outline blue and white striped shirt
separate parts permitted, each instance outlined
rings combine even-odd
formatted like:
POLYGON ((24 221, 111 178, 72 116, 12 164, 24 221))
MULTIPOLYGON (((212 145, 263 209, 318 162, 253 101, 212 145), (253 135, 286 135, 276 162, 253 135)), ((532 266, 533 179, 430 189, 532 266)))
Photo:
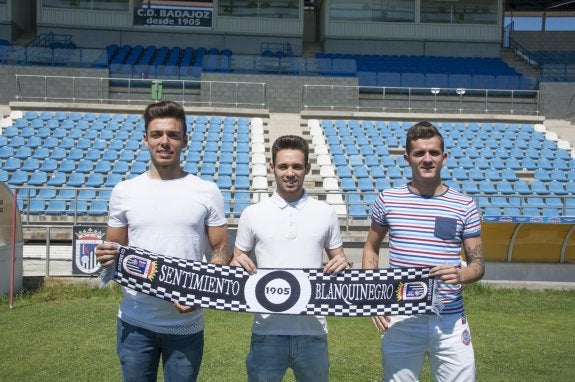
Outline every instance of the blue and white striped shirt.
MULTIPOLYGON (((431 267, 444 264, 461 265, 461 246, 465 238, 479 236, 481 232, 480 217, 475 203, 470 196, 449 188, 443 194, 430 197, 425 197, 412 193, 406 184, 402 186, 385 190, 377 198, 372 208, 372 221, 377 224, 389 230, 389 254, 391 267, 431 267)), ((461 285, 450 285, 439 283, 439 291, 444 305, 443 314, 460 314, 464 311, 461 285)))

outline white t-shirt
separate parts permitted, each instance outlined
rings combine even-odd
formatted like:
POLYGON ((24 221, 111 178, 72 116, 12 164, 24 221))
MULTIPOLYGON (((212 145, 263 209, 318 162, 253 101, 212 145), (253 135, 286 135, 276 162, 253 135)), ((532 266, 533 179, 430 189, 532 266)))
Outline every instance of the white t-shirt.
MULTIPOLYGON (((258 268, 290 268, 294 269, 313 268, 322 268, 324 249, 334 249, 342 246, 342 242, 338 219, 332 206, 312 198, 306 193, 297 201, 289 203, 275 193, 272 197, 248 207, 243 211, 239 221, 235 245, 240 250, 255 253, 258 268)), ((303 316, 272 314, 255 314, 252 330, 254 334, 267 335, 321 335, 327 333, 327 326, 324 316, 303 316)))
MULTIPOLYGON (((113 227, 128 227, 129 245, 145 249, 163 255, 201 261, 204 256, 207 242, 206 226, 221 226, 227 223, 224 211, 223 198, 215 183, 206 181, 193 175, 173 180, 158 180, 149 178, 146 172, 132 179, 121 182, 115 186, 110 197, 108 226, 113 227)), ((123 288, 123 297, 118 315, 125 322, 157 332, 175 334, 192 334, 203 330, 203 313, 201 309, 188 313, 181 313, 175 308, 173 303, 140 293, 128 288, 123 288)))

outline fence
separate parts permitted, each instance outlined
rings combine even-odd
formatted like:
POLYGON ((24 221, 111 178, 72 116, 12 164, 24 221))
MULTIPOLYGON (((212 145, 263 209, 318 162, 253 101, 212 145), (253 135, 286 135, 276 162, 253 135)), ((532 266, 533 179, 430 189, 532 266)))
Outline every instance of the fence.
POLYGON ((465 113, 486 114, 494 113, 506 114, 539 115, 540 110, 539 99, 539 90, 504 90, 452 88, 389 87, 331 85, 307 85, 303 87, 302 104, 304 110, 318 110, 369 111, 394 112, 455 113, 461 114, 465 113))
POLYGON ((103 103, 147 104, 152 100, 157 100, 165 96, 186 106, 199 106, 237 108, 251 108, 264 109, 266 105, 266 84, 255 82, 166 80, 96 77, 77 77, 59 76, 25 75, 16 74, 16 101, 64 102, 83 103, 103 103), (161 94, 157 91, 161 87, 161 94))

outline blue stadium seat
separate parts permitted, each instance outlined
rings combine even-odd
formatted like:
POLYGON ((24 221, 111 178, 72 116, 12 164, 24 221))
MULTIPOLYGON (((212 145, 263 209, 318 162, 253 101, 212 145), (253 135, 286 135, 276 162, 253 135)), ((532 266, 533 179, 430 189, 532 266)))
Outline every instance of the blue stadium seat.
POLYGON ((377 165, 375 166, 371 166, 369 169, 370 174, 373 179, 384 178, 385 176, 385 172, 382 166, 377 165))
POLYGON ((20 136, 15 136, 9 141, 8 145, 9 147, 18 148, 25 145, 26 143, 26 139, 20 136))
POLYGON ((241 176, 249 176, 250 172, 249 164, 247 163, 239 163, 237 164, 236 165, 236 169, 235 174, 241 176))
POLYGON ((216 183, 220 189, 227 189, 227 190, 231 189, 232 185, 232 179, 230 175, 218 175, 217 181, 216 183))
POLYGON ((102 200, 92 200, 90 204, 88 211, 88 215, 95 216, 102 216, 107 214, 108 210, 108 204, 106 201, 102 200))
POLYGON ((87 215, 88 209, 88 204, 87 200, 72 200, 66 212, 67 215, 72 216, 76 215, 77 216, 82 216, 87 215))
POLYGON ((552 194, 559 195, 567 195, 568 193, 564 186, 564 182, 559 181, 555 180, 553 180, 548 183, 549 192, 552 194))
POLYGON ((490 204, 493 206, 500 207, 505 207, 509 206, 509 204, 505 196, 493 195, 495 196, 491 196, 490 200, 490 204))
POLYGON ((66 206, 66 202, 67 201, 58 199, 48 201, 47 207, 45 211, 46 215, 63 215, 67 212, 66 206))
POLYGON ((121 161, 119 160, 115 162, 113 167, 112 169, 112 173, 119 174, 125 174, 129 172, 129 163, 125 161, 121 161))
POLYGON ((122 175, 117 173, 112 173, 107 175, 106 181, 104 184, 105 187, 113 187, 122 180, 122 175))
POLYGON ((41 186, 47 183, 47 173, 43 171, 39 171, 35 171, 30 175, 30 179, 28 181, 28 185, 37 186, 41 186))
POLYGON ((545 207, 545 204, 542 197, 531 196, 526 198, 526 205, 530 207, 545 207))
POLYGON ((236 174, 234 185, 235 190, 247 190, 250 188, 250 184, 249 177, 247 176, 239 176, 236 174))
POLYGON ((512 185, 510 181, 504 180, 502 180, 497 182, 497 191, 502 194, 514 194, 515 192, 512 185))
POLYGON ((93 172, 97 173, 106 174, 110 172, 112 168, 112 165, 110 161, 106 160, 101 160, 96 163, 96 165, 93 172))
POLYGON ((14 156, 14 150, 12 147, 8 146, 1 146, 0 149, 0 159, 5 159, 10 158, 14 156))
POLYGON ((503 216, 521 216, 521 212, 520 208, 516 207, 504 207, 503 210, 503 216))
POLYGON ((141 174, 147 171, 147 164, 143 162, 134 162, 131 167, 130 169, 130 173, 133 174, 141 174))
POLYGON ((505 179, 512 182, 518 180, 518 178, 515 172, 512 168, 505 168, 507 169, 503 169, 501 173, 501 178, 505 179))
POLYGON ((479 189, 482 193, 489 194, 493 194, 497 192, 497 191, 493 182, 489 180, 482 180, 479 185, 479 189))
POLYGON ((84 185, 85 181, 85 177, 84 173, 73 171, 75 172, 71 172, 66 183, 67 187, 80 187, 84 185))
POLYGON ((104 182, 104 178, 102 174, 103 173, 90 173, 86 182, 86 187, 95 187, 95 188, 103 186, 104 182))
POLYGON ((374 185, 372 179, 365 177, 366 178, 362 178, 358 179, 358 187, 360 191, 365 192, 371 192, 375 191, 374 185))
POLYGON ((123 149, 120 153, 118 160, 122 161, 130 162, 135 159, 133 158, 135 157, 134 152, 133 150, 125 149, 123 149))
POLYGON ((23 170, 19 169, 17 169, 10 175, 9 176, 8 184, 12 186, 21 186, 27 183, 28 182, 29 176, 27 172, 23 170))
POLYGON ((93 161, 85 159, 81 159, 78 163, 76 169, 77 172, 84 173, 88 173, 93 171, 94 167, 93 161))
POLYGON ((83 188, 79 190, 78 195, 78 199, 87 200, 92 200, 96 198, 96 191, 93 189, 83 188))
POLYGON ((31 199, 28 208, 29 213, 32 215, 40 215, 45 213, 46 207, 46 202, 45 200, 37 199, 31 199))
POLYGON ((12 157, 14 158, 8 158, 6 159, 2 168, 7 171, 14 171, 20 168, 22 164, 20 159, 16 158, 12 157))
POLYGON ((541 181, 546 182, 550 181, 552 179, 551 178, 548 171, 544 169, 539 168, 534 171, 534 178, 541 181))
POLYGON ((485 207, 484 211, 484 215, 491 216, 500 216, 502 211, 501 210, 499 207, 489 206, 491 207, 485 207))
POLYGON ((349 207, 348 211, 349 215, 350 216, 354 219, 367 219, 368 217, 369 216, 365 205, 361 204, 350 204, 349 207))
POLYGON ((535 207, 523 207, 523 215, 525 216, 532 217, 536 217, 540 216, 540 212, 539 208, 535 207))
POLYGON ((341 185, 340 186, 342 190, 347 192, 352 191, 357 191, 357 186, 356 188, 355 181, 351 178, 341 178, 340 181, 341 181, 341 185))
POLYGON ((386 168, 386 172, 388 177, 391 179, 399 179, 403 178, 403 173, 400 167, 394 166, 395 167, 390 167, 386 168))
POLYGON ((535 179, 537 180, 532 181, 530 186, 533 193, 540 195, 545 195, 549 194, 549 191, 547 187, 547 183, 543 181, 539 180, 535 179))
POLYGON ((464 180, 468 180, 468 176, 467 171, 463 168, 459 167, 452 169, 452 177, 460 181, 464 180))
POLYGON ((28 157, 23 163, 21 169, 25 171, 32 172, 38 169, 39 169, 40 165, 39 160, 31 157, 28 157))
POLYGON ((513 187, 514 191, 522 195, 528 195, 532 192, 529 186, 526 181, 520 180, 515 182, 513 187))

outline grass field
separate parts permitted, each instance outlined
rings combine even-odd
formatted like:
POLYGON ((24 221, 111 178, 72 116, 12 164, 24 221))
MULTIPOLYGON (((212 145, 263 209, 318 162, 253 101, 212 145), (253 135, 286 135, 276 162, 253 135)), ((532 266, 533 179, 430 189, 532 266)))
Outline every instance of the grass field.
MULTIPOLYGON (((16 297, 13 309, 9 310, 7 297, 0 299, 0 381, 121 381, 115 349, 115 319, 120 298, 118 286, 101 290, 88 286, 49 280, 39 290, 16 297)), ((496 289, 479 285, 467 287, 465 291, 466 308, 472 331, 477 361, 477 381, 575 381, 575 291, 537 291, 496 289)), ((365 382, 380 381, 382 375, 379 337, 368 318, 341 318, 329 317, 330 380, 335 382, 356 381, 365 382)), ((251 314, 207 310, 206 315, 206 341, 204 357, 199 380, 213 382, 246 381, 244 361, 249 344, 251 314)), ((421 381, 430 381, 429 370, 426 366, 421 381)), ((284 381, 295 381, 290 371, 284 381)))

